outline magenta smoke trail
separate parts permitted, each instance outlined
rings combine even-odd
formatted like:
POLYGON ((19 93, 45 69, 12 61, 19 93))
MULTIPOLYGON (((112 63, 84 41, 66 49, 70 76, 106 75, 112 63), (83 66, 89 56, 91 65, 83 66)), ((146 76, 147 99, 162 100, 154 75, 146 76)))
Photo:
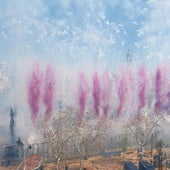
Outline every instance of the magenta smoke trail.
POLYGON ((125 76, 125 74, 123 71, 119 86, 118 90, 119 104, 117 111, 117 112, 116 116, 119 117, 120 117, 120 115, 123 109, 125 103, 126 97, 127 88, 127 84, 125 76))
POLYGON ((84 115, 86 105, 87 95, 87 85, 85 76, 83 72, 81 72, 79 78, 79 92, 78 96, 79 100, 79 112, 78 119, 81 123, 81 121, 84 115))
POLYGON ((54 71, 51 65, 49 64, 46 69, 45 73, 44 82, 44 86, 43 101, 46 108, 45 114, 45 118, 48 119, 50 116, 52 112, 54 100, 55 92, 56 79, 55 76, 54 71))
POLYGON ((162 107, 161 100, 161 91, 162 77, 160 68, 157 68, 155 79, 155 95, 156 99, 155 108, 158 112, 159 109, 160 111, 162 107))
POLYGON ((170 81, 169 77, 170 73, 169 66, 170 63, 167 63, 166 67, 165 65, 166 71, 165 72, 166 76, 165 74, 166 80, 165 79, 166 83, 166 87, 165 96, 166 103, 165 110, 167 114, 169 112, 170 114, 170 81))
POLYGON ((141 66, 141 68, 139 70, 139 94, 138 92, 139 102, 138 112, 139 116, 141 113, 141 109, 145 106, 146 102, 145 99, 146 101, 145 97, 146 99, 146 88, 147 80, 146 71, 144 67, 145 66, 141 66))
POLYGON ((107 118, 110 104, 111 90, 111 74, 109 72, 105 72, 103 75, 103 85, 102 92, 103 108, 104 118, 107 118))
POLYGON ((99 112, 100 98, 100 89, 101 91, 100 86, 98 75, 96 71, 93 78, 93 90, 92 94, 93 96, 93 105, 95 112, 96 116, 99 116, 99 112))
POLYGON ((34 66, 33 70, 32 70, 30 78, 28 82, 28 102, 32 113, 31 116, 33 122, 34 124, 38 116, 39 108, 40 97, 41 89, 40 91, 41 87, 41 77, 39 65, 38 63, 35 63, 34 66))

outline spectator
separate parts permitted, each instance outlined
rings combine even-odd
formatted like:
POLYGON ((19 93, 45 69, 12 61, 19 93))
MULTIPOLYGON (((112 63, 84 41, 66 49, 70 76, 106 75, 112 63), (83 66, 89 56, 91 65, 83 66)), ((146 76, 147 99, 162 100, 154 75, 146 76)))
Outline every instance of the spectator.
POLYGON ((19 136, 17 142, 16 140, 18 147, 18 155, 20 162, 24 157, 24 145, 21 140, 19 136))
POLYGON ((18 146, 23 146, 23 144, 19 136, 17 142, 18 146))

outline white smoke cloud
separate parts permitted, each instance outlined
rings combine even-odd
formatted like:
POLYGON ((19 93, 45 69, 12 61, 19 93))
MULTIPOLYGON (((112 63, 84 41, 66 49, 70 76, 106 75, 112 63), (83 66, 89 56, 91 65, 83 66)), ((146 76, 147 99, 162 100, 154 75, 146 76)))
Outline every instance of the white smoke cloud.
MULTIPOLYGON (((0 11, 0 47, 1 55, 0 59, 5 59, 9 68, 12 83, 12 87, 6 94, 2 102, 3 106, 0 109, 3 113, 3 119, 8 124, 8 115, 4 116, 11 106, 17 106, 17 135, 25 135, 24 132, 28 132, 31 125, 30 112, 27 101, 27 87, 28 73, 34 60, 37 59, 43 68, 49 62, 55 67, 57 80, 57 88, 56 93, 57 97, 68 103, 76 104, 77 100, 77 85, 78 71, 85 71, 91 89, 92 80, 92 76, 95 70, 101 73, 106 70, 111 71, 114 75, 119 69, 120 65, 126 63, 126 53, 129 48, 133 50, 133 60, 132 64, 134 68, 138 68, 139 62, 144 61, 147 65, 151 66, 159 60, 163 61, 169 58, 169 41, 170 37, 169 30, 170 25, 169 18, 169 12, 170 4, 168 0, 162 1, 155 1, 151 0, 146 3, 141 0, 133 0, 129 1, 117 0, 100 1, 96 0, 88 1, 75 0, 77 1, 65 0, 52 1, 34 0, 27 1, 25 0, 1 0, 0 11)), ((114 107, 116 106, 117 98, 114 107)))

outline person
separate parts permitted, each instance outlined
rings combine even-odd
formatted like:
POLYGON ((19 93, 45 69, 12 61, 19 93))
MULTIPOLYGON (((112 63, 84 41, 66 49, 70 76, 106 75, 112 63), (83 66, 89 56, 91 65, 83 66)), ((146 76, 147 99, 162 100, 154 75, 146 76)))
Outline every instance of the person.
POLYGON ((68 170, 68 165, 65 165, 65 170, 68 170))
POLYGON ((142 159, 143 151, 143 147, 141 145, 139 148, 138 146, 138 150, 137 153, 138 151, 138 156, 141 161, 142 159))
POLYGON ((65 161, 64 170, 69 170, 68 164, 67 160, 65 161))
POLYGON ((23 144, 19 136, 17 142, 18 146, 23 146, 23 144))
POLYGON ((16 140, 18 147, 18 155, 20 162, 24 157, 24 145, 21 140, 19 136, 17 142, 16 140))

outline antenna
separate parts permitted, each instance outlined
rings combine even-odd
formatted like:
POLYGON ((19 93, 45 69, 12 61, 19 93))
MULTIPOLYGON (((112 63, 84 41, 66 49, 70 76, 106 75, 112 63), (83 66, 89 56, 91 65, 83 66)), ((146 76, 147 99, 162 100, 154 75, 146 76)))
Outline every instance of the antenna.
POLYGON ((128 49, 126 56, 126 60, 127 64, 133 63, 132 62, 132 54, 130 49, 128 49))

